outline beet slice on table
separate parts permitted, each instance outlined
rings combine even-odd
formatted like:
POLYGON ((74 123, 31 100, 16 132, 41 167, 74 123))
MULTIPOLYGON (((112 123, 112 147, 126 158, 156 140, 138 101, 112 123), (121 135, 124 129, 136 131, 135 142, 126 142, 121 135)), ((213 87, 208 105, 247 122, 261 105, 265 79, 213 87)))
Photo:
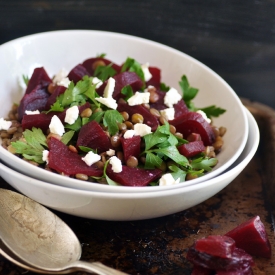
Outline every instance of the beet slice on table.
POLYGON ((122 168, 122 172, 118 173, 113 172, 111 165, 108 165, 107 169, 106 170, 107 175, 114 181, 120 183, 121 185, 128 186, 146 186, 151 182, 157 179, 161 176, 162 171, 159 169, 148 169, 134 168, 123 165, 122 168))
POLYGON ((271 258, 271 245, 268 238, 264 225, 261 221, 259 216, 257 216, 241 224, 232 230, 225 234, 225 235, 230 237, 235 240, 237 247, 241 248, 251 255, 262 257, 271 258))
POLYGON ((90 176, 96 176, 98 177, 103 175, 103 171, 95 166, 96 165, 89 166, 81 159, 82 157, 76 153, 72 152, 67 146, 60 141, 52 137, 48 142, 49 150, 49 161, 48 166, 52 169, 60 173, 64 173, 66 175, 84 174, 90 176))

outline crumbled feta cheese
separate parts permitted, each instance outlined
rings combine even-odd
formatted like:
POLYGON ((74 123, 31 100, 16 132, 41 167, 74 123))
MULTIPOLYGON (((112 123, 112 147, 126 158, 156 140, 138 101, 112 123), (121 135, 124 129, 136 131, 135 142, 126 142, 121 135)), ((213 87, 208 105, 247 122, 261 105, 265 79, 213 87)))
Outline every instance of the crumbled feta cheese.
POLYGON ((136 123, 134 126, 135 135, 138 135, 142 137, 146 135, 151 133, 151 127, 145 124, 140 123, 136 123))
POLYGON ((113 156, 109 159, 109 163, 111 164, 113 172, 118 173, 120 173, 122 170, 122 164, 120 159, 115 156, 113 156))
POLYGON ((94 99, 98 100, 97 101, 112 109, 116 110, 118 105, 115 99, 111 98, 108 98, 98 97, 94 99))
POLYGON ((180 101, 182 97, 179 93, 175 88, 170 88, 168 92, 166 92, 164 99, 164 101, 165 105, 169 107, 169 108, 173 107, 173 105, 179 102, 179 99, 180 101))
POLYGON ((42 160, 46 162, 47 165, 49 161, 48 155, 49 157, 49 151, 47 150, 43 150, 42 155, 42 160))
POLYGON ((147 82, 148 81, 152 78, 152 75, 149 70, 149 64, 148 62, 146 63, 142 65, 141 64, 141 68, 143 72, 145 81, 147 82))
POLYGON ((69 108, 66 111, 65 122, 71 125, 74 124, 78 117, 79 113, 79 108, 77 106, 73 106, 69 108))
POLYGON ((96 88, 99 88, 103 83, 99 78, 95 77, 92 78, 92 83, 96 85, 96 88))
POLYGON ((40 114, 40 111, 39 110, 31 111, 26 110, 25 113, 25 114, 29 115, 40 114))
POLYGON ((200 114, 201 114, 204 119, 209 123, 211 123, 211 119, 206 116, 208 115, 204 114, 206 113, 201 110, 197 110, 199 111, 195 111, 200 114))
POLYGON ((178 184, 180 182, 180 178, 179 177, 176 181, 173 177, 171 173, 166 173, 168 174, 164 174, 160 179, 159 182, 159 186, 166 186, 178 184))
POLYGON ((128 104, 131 106, 138 105, 146 103, 149 103, 150 93, 145 91, 146 92, 136 92, 133 96, 128 99, 128 104))
POLYGON ((98 162, 101 158, 101 156, 92 152, 93 151, 89 151, 82 159, 88 166, 90 166, 95 163, 98 162))
POLYGON ((115 85, 115 79, 111 77, 108 80, 107 84, 104 90, 103 95, 104 98, 112 98, 112 95, 114 91, 115 85))
POLYGON ((115 150, 111 149, 110 148, 107 152, 106 150, 106 154, 109 156, 114 156, 115 154, 115 150))
POLYGON ((7 121, 3 119, 5 118, 0 118, 0 130, 7 130, 11 127, 12 123, 11 121, 7 121))
POLYGON ((65 69, 61 69, 54 77, 53 79, 53 83, 60 85, 58 83, 62 81, 63 79, 67 77, 68 73, 65 69))
POLYGON ((135 134, 136 133, 135 130, 128 130, 124 133, 123 137, 126 139, 132 138, 135 134))
POLYGON ((167 108, 163 110, 160 110, 160 114, 167 120, 173 120, 175 116, 175 109, 173 108, 167 108))
POLYGON ((57 85, 63 86, 67 88, 69 87, 71 81, 70 81, 68 77, 65 78, 61 80, 62 81, 57 82, 57 85))
POLYGON ((65 130, 63 125, 59 118, 55 115, 54 115, 51 120, 49 127, 51 133, 60 135, 61 137, 65 132, 65 130))

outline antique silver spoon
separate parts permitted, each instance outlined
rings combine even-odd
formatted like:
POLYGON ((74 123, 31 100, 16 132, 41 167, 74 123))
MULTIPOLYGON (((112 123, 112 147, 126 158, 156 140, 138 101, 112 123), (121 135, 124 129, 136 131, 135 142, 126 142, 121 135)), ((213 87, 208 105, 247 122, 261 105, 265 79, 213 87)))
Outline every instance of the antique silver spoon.
MULTIPOLYGON (((0 189, 0 237, 4 245, 16 256, 20 259, 21 267, 28 269, 28 265, 33 271, 48 274, 61 274, 70 273, 79 270, 95 273, 101 275, 121 275, 125 273, 110 268, 98 262, 89 262, 79 261, 82 251, 80 243, 72 230, 58 217, 46 208, 27 197, 12 191, 4 189, 0 189)), ((1 251, 3 256, 8 255, 10 260, 12 256, 2 249, 1 251)), ((13 263, 19 263, 15 259, 13 263)))

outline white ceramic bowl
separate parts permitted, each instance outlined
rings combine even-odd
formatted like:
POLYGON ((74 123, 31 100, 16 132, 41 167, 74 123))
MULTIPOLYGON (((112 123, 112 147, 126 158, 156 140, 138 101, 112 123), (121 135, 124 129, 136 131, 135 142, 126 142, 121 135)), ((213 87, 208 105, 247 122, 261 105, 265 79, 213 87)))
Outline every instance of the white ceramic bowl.
POLYGON ((147 192, 177 188, 181 185, 189 185, 208 180, 218 175, 224 171, 239 157, 247 141, 248 129, 248 123, 242 103, 230 86, 213 71, 195 59, 183 53, 169 47, 147 40, 127 35, 100 31, 71 30, 73 31, 60 31, 37 34, 17 39, 0 46, 0 73, 1 77, 0 88, 0 101, 5 103, 0 108, 0 118, 6 116, 14 102, 19 102, 21 95, 17 80, 24 75, 30 76, 35 67, 43 66, 51 77, 63 68, 68 71, 76 65, 89 58, 105 52, 108 59, 120 64, 128 57, 132 57, 142 63, 148 62, 153 66, 161 68, 163 82, 180 90, 178 82, 183 74, 187 75, 190 84, 200 90, 195 102, 197 107, 205 107, 211 105, 216 105, 227 110, 225 114, 214 120, 215 126, 225 126, 227 130, 222 151, 218 156, 219 163, 213 170, 202 177, 178 185, 161 187, 135 187, 111 186, 95 183, 86 182, 61 176, 33 166, 17 157, 0 147, 0 156, 2 161, 14 169, 27 175, 59 185, 77 189, 105 192, 147 192))
POLYGON ((259 141, 259 130, 256 122, 252 115, 247 111, 249 126, 249 136, 245 147, 242 153, 236 162, 224 173, 205 182, 202 182, 195 185, 180 188, 172 190, 148 192, 149 193, 123 193, 97 192, 74 189, 55 185, 45 182, 37 180, 19 173, 1 164, 0 165, 0 171, 1 175, 9 184, 22 193, 44 205, 56 210, 73 215, 89 218, 107 220, 133 220, 153 218, 178 212, 199 204, 214 195, 225 187, 240 174, 240 173, 247 165, 254 155, 258 147, 259 141))

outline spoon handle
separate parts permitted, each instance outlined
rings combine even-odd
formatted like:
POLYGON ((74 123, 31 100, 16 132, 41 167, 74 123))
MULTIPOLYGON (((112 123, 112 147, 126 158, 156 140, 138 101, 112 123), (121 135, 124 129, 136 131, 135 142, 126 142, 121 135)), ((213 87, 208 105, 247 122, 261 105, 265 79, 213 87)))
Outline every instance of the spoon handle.
POLYGON ((82 261, 78 261, 74 263, 73 262, 73 266, 79 270, 85 271, 88 272, 94 272, 99 275, 127 275, 126 273, 119 271, 104 265, 102 263, 98 262, 90 262, 82 261))

